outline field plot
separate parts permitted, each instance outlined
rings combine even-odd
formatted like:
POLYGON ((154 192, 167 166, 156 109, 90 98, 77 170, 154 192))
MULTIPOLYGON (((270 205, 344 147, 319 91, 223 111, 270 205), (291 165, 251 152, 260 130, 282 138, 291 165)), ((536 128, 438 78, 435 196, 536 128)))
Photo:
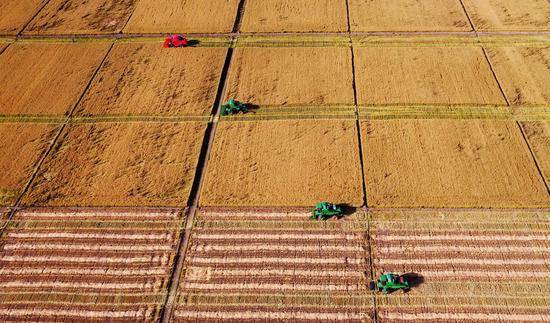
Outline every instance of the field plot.
POLYGON ((236 49, 228 79, 228 89, 227 98, 236 98, 243 101, 261 105, 297 105, 320 104, 354 104, 353 96, 351 54, 349 48, 320 48, 260 48, 248 47, 236 49))
POLYGON ((227 50, 223 48, 196 48, 172 50, 163 49, 158 43, 116 43, 76 112, 77 115, 160 115, 164 116, 208 114, 214 101, 221 71, 227 50))
POLYGON ((0 35, 15 35, 23 28, 25 23, 27 23, 46 1, 47 0, 29 0, 25 1, 17 0, 4 0, 0 2, 0 35))
POLYGON ((494 104, 505 105, 506 103, 500 91, 481 48, 473 47, 371 47, 355 49, 355 53, 358 100, 358 104, 494 104))
POLYGON ((238 0, 212 0, 208 1, 196 0, 189 0, 176 2, 169 0, 139 0, 132 17, 124 30, 125 33, 170 33, 174 32, 195 33, 218 33, 231 32, 233 27, 237 12, 238 0))
POLYGON ((120 32, 126 23, 133 10, 136 0, 51 0, 32 21, 23 33, 28 34, 109 34, 120 32))
POLYGON ((25 205, 56 206, 180 206, 186 203, 192 183, 204 134, 205 124, 197 122, 174 123, 137 122, 125 123, 73 124, 63 133, 59 143, 46 160, 33 185, 24 201, 25 205))
POLYGON ((335 1, 327 0, 294 0, 274 1, 248 0, 246 4, 241 30, 245 32, 340 32, 347 31, 347 17, 346 4, 345 0, 339 0, 335 1))
POLYGON ((461 5, 459 0, 441 0, 437 1, 425 0, 396 0, 392 1, 376 0, 349 0, 350 21, 351 31, 468 31, 472 29, 461 5))
POLYGON ((20 320, 45 321, 119 320, 152 321, 157 320, 165 296, 182 220, 180 212, 147 210, 137 211, 70 211, 53 210, 49 211, 19 211, 4 233, 0 243, 0 321, 16 321, 20 320))
POLYGON ((194 319, 203 320, 227 319, 252 321, 265 320, 301 321, 307 320, 344 321, 370 321, 372 316, 372 298, 368 291, 368 283, 365 273, 369 267, 365 242, 366 227, 362 213, 356 213, 341 220, 319 221, 308 220, 309 212, 226 212, 202 211, 196 220, 182 274, 173 319, 178 320, 194 319))
POLYGON ((488 48, 487 52, 496 75, 510 104, 518 105, 531 104, 550 105, 550 82, 547 77, 550 75, 550 47, 496 47, 494 48, 488 48))
POLYGON ((42 124, 20 123, 18 124, 0 123, 0 206, 9 206, 13 205, 29 180, 35 169, 37 163, 46 151, 58 128, 55 124, 42 124))
POLYGON ((485 322, 504 321, 550 321, 548 309, 550 298, 550 220, 548 213, 515 211, 505 212, 416 212, 404 211, 400 212, 375 212, 371 214, 371 232, 374 270, 378 273, 385 272, 413 273, 422 277, 416 281, 419 285, 406 294, 397 293, 387 296, 380 295, 377 299, 378 317, 383 321, 481 321, 485 322))
POLYGON ((548 185, 550 185, 550 121, 540 121, 538 122, 522 122, 521 125, 532 149, 542 173, 548 185))
POLYGON ((60 115, 68 113, 76 103, 99 64, 108 50, 109 44, 105 43, 80 43, 76 44, 64 43, 14 43, 0 55, 0 100, 0 115, 60 115))
POLYGON ((484 208, 501 207, 550 207, 550 199, 543 181, 535 166, 527 146, 515 122, 495 120, 374 120, 361 123, 368 205, 378 207, 480 207, 484 208))
POLYGON ((362 195, 359 153, 355 124, 353 120, 288 120, 284 121, 265 121, 221 122, 218 127, 201 197, 201 205, 214 206, 311 206, 319 201, 324 200, 361 206, 363 200, 362 195))
POLYGON ((550 7, 547 0, 523 0, 519 6, 516 0, 462 0, 476 30, 487 31, 493 30, 500 31, 545 31, 550 30, 550 7))

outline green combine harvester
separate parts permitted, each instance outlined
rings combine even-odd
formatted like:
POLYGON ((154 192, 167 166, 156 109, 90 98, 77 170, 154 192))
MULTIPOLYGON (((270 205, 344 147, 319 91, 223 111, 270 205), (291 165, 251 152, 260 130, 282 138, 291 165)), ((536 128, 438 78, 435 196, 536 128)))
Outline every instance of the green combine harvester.
POLYGON ((319 204, 318 202, 312 212, 312 217, 311 215, 310 219, 315 220, 326 220, 331 218, 335 216, 339 217, 343 215, 343 211, 341 207, 331 203, 327 202, 320 202, 319 204))
POLYGON ((381 291, 385 294, 398 290, 402 290, 405 291, 409 290, 411 286, 409 282, 405 279, 403 275, 399 275, 396 273, 385 273, 380 275, 377 281, 370 281, 370 290, 376 290, 381 291))
POLYGON ((246 114, 249 110, 247 105, 241 102, 237 101, 233 99, 231 99, 221 106, 221 109, 220 114, 223 116, 232 115, 237 114, 241 112, 246 114))

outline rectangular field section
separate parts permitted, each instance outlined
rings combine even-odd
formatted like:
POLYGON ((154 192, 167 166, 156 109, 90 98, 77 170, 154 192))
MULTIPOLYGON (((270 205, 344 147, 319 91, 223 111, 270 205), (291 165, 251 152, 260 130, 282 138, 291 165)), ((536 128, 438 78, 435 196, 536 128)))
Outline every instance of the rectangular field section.
POLYGON ((222 68, 227 50, 223 48, 192 48, 173 50, 165 50, 157 43, 131 43, 116 43, 113 48, 81 103, 76 111, 76 115, 154 115, 167 116, 209 114, 213 104, 222 68))
POLYGON ((134 123, 119 123, 73 124, 64 131, 58 143, 41 168, 24 202, 27 205, 54 206, 181 206, 186 204, 192 184, 205 130, 205 124, 197 122, 169 123, 151 122, 136 122, 134 123))
POLYGON ((464 5, 474 25, 477 30, 488 31, 546 31, 550 30, 550 7, 547 0, 522 0, 521 5, 515 0, 463 0, 464 5))
POLYGON ((175 1, 169 0, 140 0, 137 4, 136 8, 128 24, 124 29, 124 33, 174 33, 178 32, 191 33, 227 33, 232 31, 233 25, 237 14, 238 0, 211 0, 207 1, 197 0, 175 1))
POLYGON ((121 31, 133 11, 136 0, 51 0, 47 4, 25 29, 23 33, 35 35, 70 34, 113 34, 121 31))
POLYGON ((201 196, 201 205, 210 206, 313 206, 317 201, 326 200, 360 206, 363 201, 358 143, 355 122, 351 120, 287 120, 283 121, 263 121, 219 122, 201 196))
POLYGON ((496 75, 509 102, 514 105, 550 105, 550 81, 547 76, 550 75, 550 47, 493 47, 486 50, 496 75))
POLYGON ((35 321, 89 321, 93 320, 112 321, 157 321, 166 293, 180 231, 181 215, 180 211, 73 211, 52 210, 48 211, 19 211, 4 233, 0 242, 0 321, 30 320, 35 321))
POLYGON ((350 49, 345 47, 325 48, 304 47, 282 48, 240 47, 235 50, 231 69, 229 74, 226 98, 232 98, 260 105, 296 105, 353 104, 354 100, 352 80, 351 54, 350 49))
POLYGON ((342 32, 347 31, 347 21, 346 0, 290 0, 276 1, 248 0, 246 3, 241 31, 246 32, 342 32))
POLYGON ((0 56, 0 103, 0 115, 60 115, 67 114, 77 102, 93 74, 100 64, 110 45, 103 42, 89 43, 13 43, 0 56))
POLYGON ((364 163, 368 205, 376 207, 478 207, 485 208, 550 207, 550 197, 519 129, 515 122, 502 120, 435 120, 381 120, 365 121, 361 123, 364 163))
POLYGON ((381 0, 349 0, 350 23, 352 31, 366 31, 370 32, 383 31, 468 31, 472 29, 464 12, 459 0, 440 0, 436 1, 428 0, 395 0, 391 1, 381 0))
POLYGON ((367 105, 414 104, 506 104, 481 48, 476 47, 365 47, 355 49, 356 73, 357 83, 358 103, 367 105))
POLYGON ((13 206, 17 199, 24 189, 31 177, 39 161, 45 153, 56 133, 59 129, 57 125, 51 124, 13 123, 0 123, 0 206, 13 206))
POLYGON ((532 122, 522 122, 521 125, 537 161, 539 167, 546 181, 547 185, 550 185, 550 121, 534 121, 532 122))
POLYGON ((388 295, 378 294, 377 307, 380 321, 428 321, 509 322, 530 322, 550 320, 548 309, 550 302, 550 218, 547 213, 514 211, 484 212, 479 211, 467 212, 376 212, 371 214, 371 230, 374 271, 378 274, 385 272, 407 273, 414 278, 414 286, 406 295, 399 292, 388 295))
POLYGON ((0 35, 16 35, 41 7, 47 0, 28 0, 24 1, 18 0, 4 0, 0 2, 0 35))
POLYGON ((314 221, 309 220, 310 212, 224 212, 202 211, 196 221, 190 241, 173 314, 173 320, 180 321, 190 320, 211 321, 222 318, 230 320, 253 321, 303 321, 307 320, 326 321, 371 321, 373 305, 365 273, 369 267, 365 242, 366 228, 362 213, 351 215, 342 220, 314 221))

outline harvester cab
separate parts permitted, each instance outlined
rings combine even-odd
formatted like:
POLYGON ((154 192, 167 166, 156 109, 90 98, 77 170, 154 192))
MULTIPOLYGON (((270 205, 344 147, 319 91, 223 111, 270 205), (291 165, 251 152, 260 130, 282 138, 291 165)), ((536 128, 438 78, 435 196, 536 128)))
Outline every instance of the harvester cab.
POLYGON ((182 47, 186 47, 188 46, 188 42, 186 38, 182 35, 172 35, 168 37, 165 40, 163 47, 165 48, 182 47))
POLYGON ((326 220, 331 218, 335 216, 339 218, 342 214, 343 216, 343 211, 341 207, 337 205, 327 202, 320 202, 319 204, 318 202, 312 212, 312 217, 311 215, 310 219, 315 220, 326 220))
POLYGON ((377 281, 371 281, 369 286, 371 290, 377 290, 382 292, 385 294, 398 290, 408 291, 410 288, 410 282, 407 281, 404 276, 396 273, 384 273, 378 277, 377 281))
POLYGON ((231 99, 221 106, 221 109, 220 114, 223 116, 232 115, 237 114, 241 112, 246 114, 249 110, 247 104, 237 101, 233 99, 231 99))

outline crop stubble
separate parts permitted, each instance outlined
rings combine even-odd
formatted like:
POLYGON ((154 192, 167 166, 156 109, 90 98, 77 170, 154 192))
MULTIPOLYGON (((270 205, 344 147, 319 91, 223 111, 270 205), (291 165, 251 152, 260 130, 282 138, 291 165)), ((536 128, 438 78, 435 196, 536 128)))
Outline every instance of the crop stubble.
POLYGON ((226 49, 222 48, 195 48, 170 50, 164 49, 157 43, 116 43, 84 98, 75 113, 79 115, 160 115, 164 116, 208 114, 212 106, 216 93, 219 77, 225 57, 226 49))
POLYGON ((197 122, 171 123, 145 122, 134 123, 120 123, 74 124, 64 131, 59 142, 46 160, 24 201, 25 205, 58 206, 179 206, 186 204, 194 176, 206 124, 197 122))
POLYGON ((229 212, 201 211, 195 223, 179 287, 173 320, 187 320, 191 319, 212 321, 221 318, 233 320, 273 320, 294 321, 306 320, 351 321, 370 320, 372 316, 372 298, 368 294, 365 273, 369 267, 364 241, 366 228, 360 212, 341 220, 310 221, 308 212, 229 212))
POLYGON ((550 207, 550 200, 543 181, 537 170, 519 130, 515 122, 502 120, 373 120, 361 122, 367 193, 369 205, 379 207, 480 207, 484 208, 503 207, 507 208, 520 207, 550 207))
POLYGON ((68 113, 77 101, 109 48, 109 43, 14 43, 0 55, 0 106, 0 115, 62 115, 68 113))
POLYGON ((164 299, 173 262, 181 223, 181 213, 177 211, 154 211, 150 210, 134 211, 75 211, 61 210, 41 211, 18 211, 5 231, 0 242, 0 319, 4 321, 22 320, 49 321, 118 320, 153 321, 157 319, 164 299))
POLYGON ((547 184, 550 185, 550 121, 534 121, 532 122, 522 122, 521 125, 529 142, 531 148, 547 184))
POLYGON ((364 47, 355 49, 358 103, 371 105, 376 104, 485 104, 505 105, 506 103, 500 91, 481 48, 477 47, 364 47))
POLYGON ((32 18, 35 13, 43 4, 47 0, 28 0, 24 1, 18 0, 4 0, 0 2, 0 35, 13 35, 17 34, 27 21, 32 18))
POLYGON ((263 121, 223 122, 219 123, 201 197, 201 205, 218 206, 310 206, 321 200, 328 200, 338 203, 346 203, 358 206, 362 204, 361 174, 355 122, 351 120, 287 120, 285 121, 263 121))
POLYGON ((543 31, 550 30, 550 7, 547 0, 523 0, 520 5, 516 0, 462 0, 472 20, 474 26, 477 30, 488 31, 496 30, 501 31, 543 31))

